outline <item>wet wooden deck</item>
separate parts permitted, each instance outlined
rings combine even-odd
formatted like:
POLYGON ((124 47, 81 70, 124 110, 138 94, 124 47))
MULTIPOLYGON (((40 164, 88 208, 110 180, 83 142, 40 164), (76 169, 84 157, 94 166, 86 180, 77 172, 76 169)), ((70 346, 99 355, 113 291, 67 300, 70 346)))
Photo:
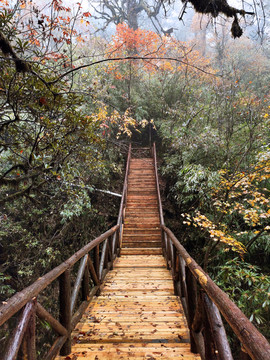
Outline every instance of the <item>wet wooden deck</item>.
POLYGON ((101 359, 176 359, 199 360, 200 356, 191 353, 190 348, 188 330, 182 307, 178 299, 174 294, 172 278, 162 255, 161 246, 161 237, 153 161, 148 158, 131 160, 130 171, 128 181, 128 194, 121 257, 116 260, 113 270, 107 275, 100 295, 92 300, 81 320, 77 325, 72 334, 73 343, 71 355, 64 357, 59 357, 56 359, 92 359, 96 360, 101 359))

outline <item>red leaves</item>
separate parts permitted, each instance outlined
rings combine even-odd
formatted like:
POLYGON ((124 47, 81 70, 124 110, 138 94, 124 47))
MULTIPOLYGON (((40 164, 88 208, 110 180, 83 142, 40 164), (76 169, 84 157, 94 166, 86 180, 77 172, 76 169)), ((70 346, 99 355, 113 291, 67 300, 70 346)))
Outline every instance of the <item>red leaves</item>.
POLYGON ((63 11, 70 12, 71 10, 70 8, 66 7, 65 8, 62 4, 62 0, 53 0, 52 3, 53 8, 57 11, 63 11))
POLYGON ((40 97, 39 101, 39 105, 42 106, 47 106, 48 104, 46 98, 42 96, 43 97, 40 97))

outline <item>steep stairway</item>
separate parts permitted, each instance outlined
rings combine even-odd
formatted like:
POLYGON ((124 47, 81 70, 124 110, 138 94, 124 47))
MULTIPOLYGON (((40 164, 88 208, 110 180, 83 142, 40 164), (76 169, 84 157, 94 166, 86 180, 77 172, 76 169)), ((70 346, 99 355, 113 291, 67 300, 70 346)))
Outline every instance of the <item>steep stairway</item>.
POLYGON ((86 359, 146 359, 150 360, 161 359, 176 359, 199 360, 201 356, 191 353, 190 349, 188 329, 181 304, 174 294, 173 284, 170 272, 167 268, 165 260, 161 254, 161 236, 154 168, 152 158, 131 159, 128 181, 128 190, 121 255, 114 263, 114 268, 107 275, 99 296, 94 297, 72 334, 73 343, 72 352, 68 357, 57 357, 61 359, 81 360, 86 359))
POLYGON ((124 228, 124 232, 122 244, 122 250, 121 254, 131 254, 160 255, 162 254, 161 245, 161 234, 158 207, 158 202, 153 159, 145 157, 146 158, 131 159, 128 180, 128 189, 124 228))

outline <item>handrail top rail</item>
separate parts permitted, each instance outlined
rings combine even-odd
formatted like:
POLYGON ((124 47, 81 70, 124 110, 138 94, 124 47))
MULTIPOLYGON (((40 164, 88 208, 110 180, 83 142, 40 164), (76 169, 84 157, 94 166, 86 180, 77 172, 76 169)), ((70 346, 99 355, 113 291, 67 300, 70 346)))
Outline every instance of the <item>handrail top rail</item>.
POLYGON ((0 326, 5 323, 8 319, 21 309, 25 304, 35 297, 50 284, 68 269, 70 268, 84 256, 88 253, 94 248, 116 232, 120 228, 119 223, 98 237, 91 241, 65 261, 38 279, 33 283, 19 292, 15 294, 2 305, 0 307, 0 326))
POLYGON ((125 174, 124 183, 123 187, 121 200, 118 217, 117 224, 120 226, 122 220, 121 219, 123 211, 125 199, 127 188, 128 178, 129 168, 131 156, 131 150, 132 146, 130 142, 129 146, 127 159, 126 166, 126 170, 125 174))
POLYGON ((157 193, 158 197, 158 203, 159 209, 160 221, 161 225, 164 225, 164 219, 162 205, 161 197, 160 192, 158 177, 157 168, 157 162, 156 149, 156 145, 154 141, 153 146, 153 150, 154 166, 156 182, 157 193))
POLYGON ((197 263, 189 254, 169 228, 162 224, 161 227, 166 233, 171 240, 193 275, 200 285, 215 304, 244 346, 247 352, 257 360, 268 360, 270 357, 270 345, 267 340, 257 329, 237 306, 228 296, 223 290, 221 290, 209 276, 197 263))

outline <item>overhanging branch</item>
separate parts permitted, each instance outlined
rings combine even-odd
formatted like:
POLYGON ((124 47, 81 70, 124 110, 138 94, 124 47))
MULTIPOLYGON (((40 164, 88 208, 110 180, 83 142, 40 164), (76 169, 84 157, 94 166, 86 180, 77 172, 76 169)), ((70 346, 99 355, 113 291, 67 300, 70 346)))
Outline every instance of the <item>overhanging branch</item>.
POLYGON ((218 76, 218 75, 207 71, 201 68, 186 61, 177 58, 171 57, 156 57, 132 56, 128 56, 126 57, 119 57, 103 59, 87 64, 81 65, 75 68, 71 69, 64 73, 54 80, 47 83, 48 85, 52 85, 56 83, 66 76, 72 73, 82 69, 85 68, 95 65, 107 62, 116 61, 141 60, 146 60, 144 61, 154 60, 152 61, 159 60, 164 60, 178 62, 184 65, 188 66, 204 73, 208 75, 214 76, 218 76))

